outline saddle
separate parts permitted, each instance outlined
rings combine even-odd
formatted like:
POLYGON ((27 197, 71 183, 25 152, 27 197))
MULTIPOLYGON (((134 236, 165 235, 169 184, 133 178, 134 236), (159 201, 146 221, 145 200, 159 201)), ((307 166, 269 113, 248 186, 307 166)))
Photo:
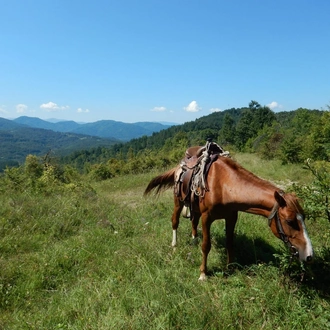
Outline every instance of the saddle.
POLYGON ((175 194, 184 202, 185 208, 182 214, 185 217, 190 218, 192 213, 187 210, 191 211, 193 204, 204 197, 206 191, 208 191, 207 182, 207 175, 213 162, 217 160, 219 156, 229 156, 229 152, 224 150, 224 149, 214 142, 208 140, 205 146, 196 146, 188 148, 185 153, 185 157, 180 161, 180 167, 175 174, 175 187, 174 185, 175 194))

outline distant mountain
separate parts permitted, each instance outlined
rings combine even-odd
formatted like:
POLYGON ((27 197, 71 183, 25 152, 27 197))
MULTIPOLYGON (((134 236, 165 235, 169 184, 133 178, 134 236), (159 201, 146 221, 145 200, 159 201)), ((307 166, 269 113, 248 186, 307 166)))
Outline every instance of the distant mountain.
POLYGON ((170 128, 168 127, 175 125, 173 124, 166 124, 151 122, 136 122, 134 124, 152 132, 158 132, 164 129, 170 128))
POLYGON ((127 123, 110 120, 103 120, 90 123, 86 123, 80 124, 73 121, 55 121, 53 118, 51 122, 39 119, 40 118, 22 116, 13 120, 14 122, 36 128, 49 129, 58 132, 68 132, 101 137, 106 138, 114 138, 123 141, 128 141, 134 138, 138 138, 145 135, 149 136, 156 132, 169 128, 172 125, 164 125, 159 123, 149 122, 127 123))
POLYGON ((103 120, 92 123, 79 123, 72 121, 57 121, 52 118, 52 122, 33 117, 22 116, 11 121, 0 117, 0 171, 7 165, 19 164, 23 162, 28 154, 33 154, 38 156, 45 155, 50 149, 55 156, 63 156, 79 150, 85 149, 95 148, 100 146, 109 147, 117 143, 124 142, 144 136, 150 136, 154 133, 171 127, 159 123, 145 122, 141 122, 132 124, 109 120, 103 120))
POLYGON ((74 130, 80 126, 81 125, 73 121, 67 121, 51 122, 40 119, 36 117, 32 117, 22 116, 13 120, 14 122, 28 126, 34 128, 48 129, 51 130, 58 132, 70 132, 74 130))
POLYGON ((21 127, 23 126, 11 120, 5 119, 0 117, 0 131, 7 130, 15 129, 21 127))
MULTIPOLYGON (((32 128, 23 123, 21 124, 15 121, 0 118, 0 171, 7 165, 17 165, 24 162, 25 158, 29 154, 40 156, 44 155, 51 150, 53 156, 63 156, 79 150, 100 147, 109 147, 120 142, 119 140, 72 133, 70 132, 56 132, 50 129, 32 128)), ((40 123, 37 119, 36 124, 40 123)))
POLYGON ((171 126, 182 125, 180 123, 168 122, 162 122, 164 121, 160 122, 159 123, 166 126, 171 126))
POLYGON ((82 124, 71 132, 77 133, 97 136, 102 137, 111 137, 116 138, 123 141, 128 141, 134 138, 140 137, 144 135, 151 135, 152 131, 149 130, 137 125, 114 121, 112 120, 103 120, 91 123, 82 124))
POLYGON ((42 120, 38 118, 34 117, 20 116, 22 117, 17 118, 13 120, 14 122, 19 124, 24 125, 35 128, 48 129, 53 130, 55 124, 42 120))

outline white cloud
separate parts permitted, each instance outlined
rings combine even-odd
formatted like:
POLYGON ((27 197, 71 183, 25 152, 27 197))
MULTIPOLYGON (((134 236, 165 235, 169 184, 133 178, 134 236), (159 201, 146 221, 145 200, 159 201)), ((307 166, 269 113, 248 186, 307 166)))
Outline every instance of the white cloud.
POLYGON ((278 108, 282 108, 282 105, 279 104, 275 101, 270 102, 272 103, 267 104, 267 108, 268 107, 273 110, 274 109, 278 108))
POLYGON ((16 112, 18 113, 22 113, 26 112, 26 111, 28 107, 27 105, 23 104, 20 104, 16 105, 16 112))
POLYGON ((211 107, 210 112, 220 112, 223 111, 219 108, 212 108, 211 107))
POLYGON ((5 114, 7 114, 9 112, 5 110, 5 106, 3 105, 1 106, 0 107, 0 113, 5 114))
POLYGON ((82 108, 78 108, 77 111, 77 113, 89 113, 90 112, 89 109, 87 109, 83 110, 82 108))
POLYGON ((201 110, 202 108, 198 106, 197 102, 196 101, 192 101, 187 107, 184 107, 184 110, 188 112, 197 112, 201 110))
POLYGON ((69 106, 59 106, 55 103, 53 102, 49 102, 47 103, 41 104, 40 107, 42 109, 44 109, 49 112, 53 112, 55 111, 69 109, 69 106))
POLYGON ((155 107, 152 109, 151 110, 151 111, 158 112, 162 112, 166 110, 166 107, 161 106, 159 107, 155 107))

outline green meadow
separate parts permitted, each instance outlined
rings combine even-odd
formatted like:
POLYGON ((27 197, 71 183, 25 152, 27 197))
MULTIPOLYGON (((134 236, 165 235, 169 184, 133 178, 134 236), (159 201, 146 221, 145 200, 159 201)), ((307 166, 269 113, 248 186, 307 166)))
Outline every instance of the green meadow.
MULTIPOLYGON (((68 329, 72 330, 139 329, 298 329, 330 329, 330 224, 326 218, 306 219, 306 225, 315 251, 315 261, 310 267, 291 262, 283 243, 272 234, 265 218, 241 213, 236 229, 235 250, 236 262, 228 268, 226 262, 224 222, 220 220, 212 224, 212 249, 209 256, 210 273, 207 281, 198 281, 201 258, 200 244, 192 243, 190 221, 182 218, 178 233, 178 245, 175 250, 170 247, 171 237, 172 191, 167 191, 159 197, 143 198, 143 192, 149 180, 160 172, 121 176, 102 181, 89 181, 85 177, 76 178, 76 182, 60 186, 45 176, 43 184, 31 189, 20 179, 1 180, 0 198, 0 329, 7 330, 35 329, 39 330, 68 329)), ((312 180, 310 173, 300 165, 283 165, 278 161, 264 161, 250 154, 238 154, 234 156, 245 168, 289 190, 292 184, 309 184, 312 180)))

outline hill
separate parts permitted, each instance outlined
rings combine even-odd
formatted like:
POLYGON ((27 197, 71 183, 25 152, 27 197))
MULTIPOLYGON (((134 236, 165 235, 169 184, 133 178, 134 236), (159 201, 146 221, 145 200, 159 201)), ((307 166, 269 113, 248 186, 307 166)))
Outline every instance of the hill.
MULTIPOLYGON (((168 164, 179 159, 187 147, 194 145, 204 145, 206 140, 210 138, 231 151, 254 152, 267 159, 279 158, 283 163, 302 163, 308 158, 329 161, 330 157, 330 123, 330 112, 301 108, 288 112, 275 113, 267 107, 262 107, 256 102, 250 102, 249 107, 239 108, 234 108, 211 114, 181 125, 172 126, 167 129, 154 133, 150 136, 145 136, 131 140, 126 143, 116 144, 108 149, 98 150, 91 150, 87 153, 83 151, 78 152, 61 159, 61 163, 68 163, 79 168, 85 163, 96 164, 115 158, 120 160, 139 159, 139 163, 134 168, 144 168, 149 160, 154 159, 158 163, 168 164)), ((150 163, 149 167, 154 165, 150 163)))
POLYGON ((1 150, 0 161, 0 171, 7 166, 14 166, 23 162, 28 154, 33 154, 38 156, 46 154, 50 149, 58 157, 64 156, 79 150, 89 150, 90 148, 107 147, 139 137, 149 135, 167 128, 171 126, 157 123, 147 122, 142 122, 131 124, 109 120, 104 120, 91 123, 80 124, 73 121, 66 121, 50 122, 34 117, 21 116, 13 120, 0 118, 0 146, 1 150))
POLYGON ((93 147, 109 147, 118 142, 116 139, 108 139, 85 135, 79 134, 60 132, 56 132, 48 129, 34 128, 6 119, 0 118, 0 148, 1 152, 0 159, 0 169, 3 169, 7 165, 14 165, 22 163, 28 154, 33 154, 39 156, 44 155, 51 150, 56 156, 63 156, 82 149, 89 149, 93 147))

